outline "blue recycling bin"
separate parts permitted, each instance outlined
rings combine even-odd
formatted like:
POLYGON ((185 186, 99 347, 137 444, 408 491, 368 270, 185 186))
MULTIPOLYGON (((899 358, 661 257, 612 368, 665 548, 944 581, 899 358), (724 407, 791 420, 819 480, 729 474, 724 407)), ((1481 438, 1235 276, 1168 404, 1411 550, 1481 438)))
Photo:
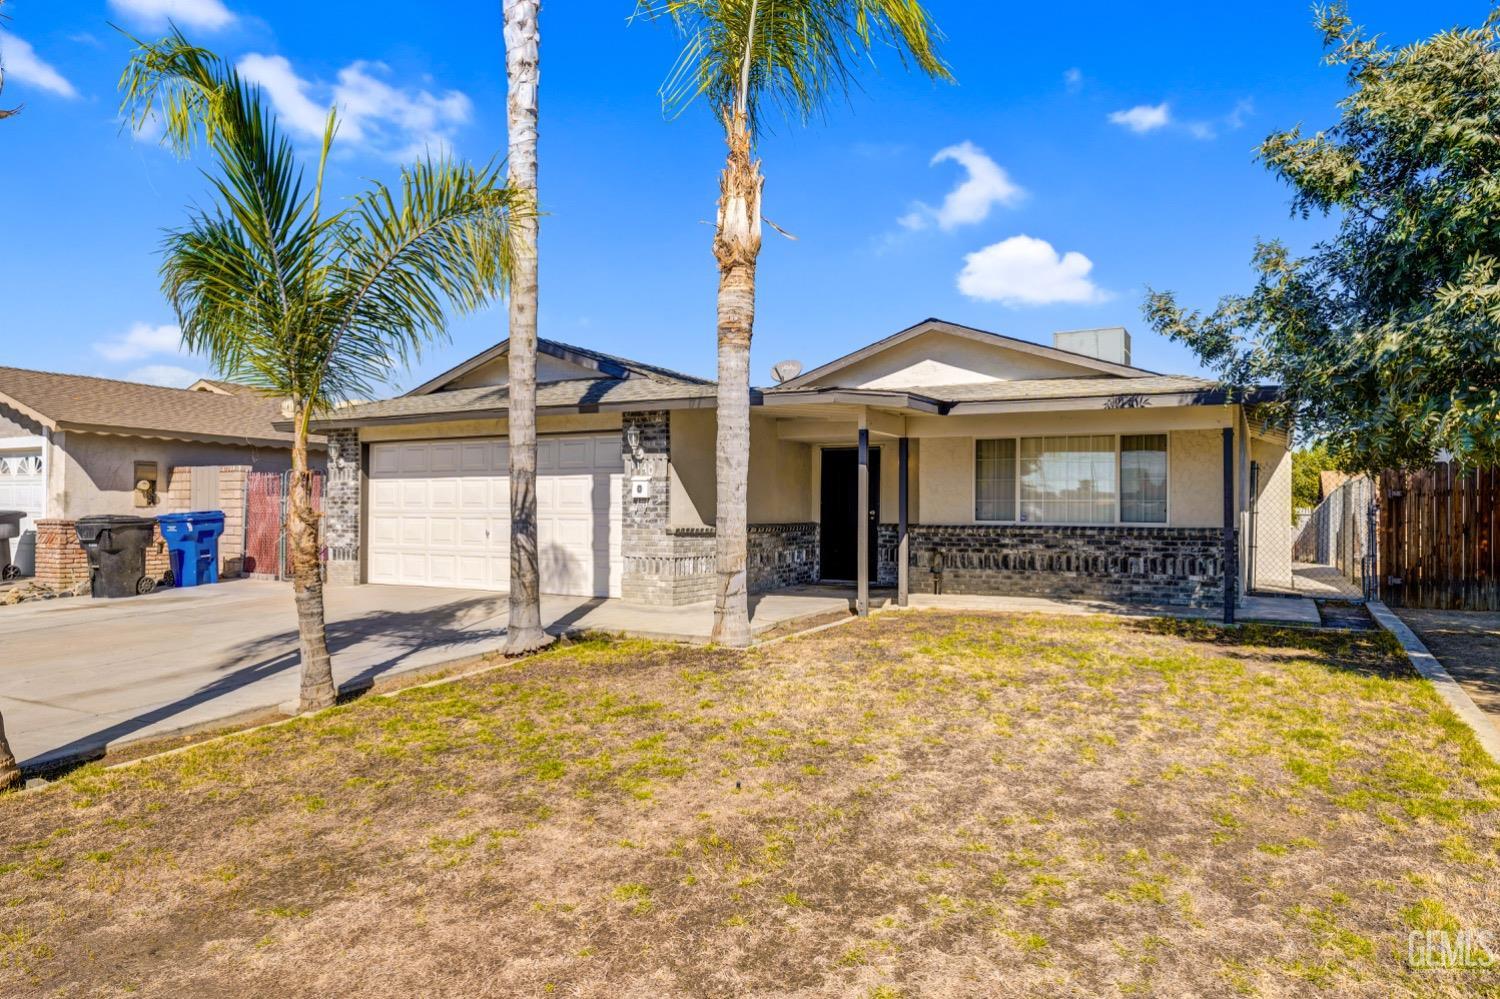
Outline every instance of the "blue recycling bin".
POLYGON ((174 580, 177 587, 190 587, 218 582, 218 569, 219 565, 218 540, 224 529, 225 518, 222 511, 200 511, 196 512, 163 515, 158 518, 163 539, 168 547, 174 580))

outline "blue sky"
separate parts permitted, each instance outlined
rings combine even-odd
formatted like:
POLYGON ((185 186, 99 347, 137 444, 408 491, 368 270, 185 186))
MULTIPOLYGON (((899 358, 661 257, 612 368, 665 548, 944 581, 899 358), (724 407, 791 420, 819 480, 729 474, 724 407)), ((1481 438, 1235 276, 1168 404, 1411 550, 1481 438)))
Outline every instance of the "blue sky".
MULTIPOLYGON (((1329 124, 1345 87, 1341 71, 1324 66, 1306 2, 1270 0, 1252 5, 1019 5, 930 0, 957 85, 911 77, 886 53, 847 104, 807 127, 779 123, 763 143, 767 217, 798 237, 794 243, 769 233, 761 260, 752 379, 764 384, 775 361, 794 357, 814 366, 931 315, 1046 343, 1055 329, 1124 324, 1134 333, 1136 364, 1166 371, 1199 371, 1191 354, 1146 332, 1139 310, 1146 287, 1172 289, 1199 307, 1246 285, 1253 240, 1274 235, 1302 247, 1328 230, 1327 221, 1290 218, 1287 191, 1253 160, 1256 142, 1282 126, 1329 124)), ((0 46, 9 76, 3 104, 25 103, 23 114, 2 124, 4 210, 0 225, 0 364, 179 383, 208 365, 176 352, 174 319, 157 285, 158 242, 206 193, 199 167, 121 129, 115 87, 130 46, 109 23, 155 37, 169 12, 194 40, 224 53, 263 80, 294 136, 334 101, 348 110, 328 193, 350 195, 418 149, 444 147, 479 163, 504 153, 504 65, 498 0, 445 0, 422 13, 396 0, 10 0, 0 46)), ((552 1, 542 12, 541 173, 543 211, 541 334, 706 375, 713 374, 715 273, 709 247, 722 139, 703 105, 666 120, 655 92, 677 49, 668 30, 627 21, 631 0, 552 1)), ((1400 43, 1485 17, 1484 3, 1354 2, 1351 15, 1400 43)), ((451 342, 434 345, 392 388, 409 387, 505 337, 504 308, 454 320, 451 342)))

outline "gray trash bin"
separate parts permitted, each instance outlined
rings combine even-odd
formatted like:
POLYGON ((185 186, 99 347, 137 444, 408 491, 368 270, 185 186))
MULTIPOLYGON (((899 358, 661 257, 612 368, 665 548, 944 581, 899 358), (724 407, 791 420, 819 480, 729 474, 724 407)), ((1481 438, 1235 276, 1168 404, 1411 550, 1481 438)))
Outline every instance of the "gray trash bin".
POLYGON ((22 534, 17 542, 14 559, 14 563, 22 578, 35 577, 36 535, 36 530, 27 530, 22 534))
POLYGON ((21 535, 20 524, 26 515, 24 511, 10 510, 0 510, 0 578, 7 580, 18 578, 21 573, 18 567, 12 564, 11 539, 21 535))

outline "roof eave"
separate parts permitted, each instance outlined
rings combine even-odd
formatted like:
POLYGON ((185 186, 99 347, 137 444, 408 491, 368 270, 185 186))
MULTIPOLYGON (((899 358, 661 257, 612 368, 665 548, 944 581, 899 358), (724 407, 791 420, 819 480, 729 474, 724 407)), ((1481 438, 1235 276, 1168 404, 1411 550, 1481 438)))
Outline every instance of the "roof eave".
MULTIPOLYGON (((267 437, 221 434, 214 434, 146 428, 72 423, 58 423, 53 429, 63 432, 87 433, 102 436, 118 436, 149 439, 171 440, 290 449, 293 444, 292 438, 267 437)), ((311 448, 322 449, 327 445, 322 440, 310 439, 308 443, 311 448)), ((273 423, 271 428, 281 430, 281 424, 273 423)), ((289 420, 286 425, 288 433, 292 425, 289 420)))
MULTIPOLYGON (((397 425, 455 423, 459 422, 508 419, 509 407, 483 407, 472 409, 437 412, 335 417, 313 420, 312 427, 316 431, 397 425)), ((537 416, 588 415, 653 410, 715 409, 716 401, 711 395, 662 399, 570 404, 557 406, 537 406, 537 416)), ((752 405, 759 403, 758 398, 752 397, 752 405)), ((290 424, 277 423, 277 429, 290 424)))
POLYGON ((970 415, 1048 411, 1165 408, 1204 406, 1243 405, 1272 401, 1280 396, 1280 389, 1273 386, 1260 386, 1244 390, 1243 395, 1224 387, 1182 392, 1132 393, 1048 398, 955 402, 947 409, 950 415, 970 415))

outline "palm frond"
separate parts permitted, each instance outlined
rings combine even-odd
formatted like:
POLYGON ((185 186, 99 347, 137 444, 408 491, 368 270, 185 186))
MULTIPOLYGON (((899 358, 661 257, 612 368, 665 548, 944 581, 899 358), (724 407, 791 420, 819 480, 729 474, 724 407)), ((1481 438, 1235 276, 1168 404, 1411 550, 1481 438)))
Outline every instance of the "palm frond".
POLYGON ((176 310, 186 346, 209 356, 221 373, 299 400, 310 410, 371 392, 397 365, 414 357, 425 340, 445 334, 447 310, 473 310, 507 291, 512 266, 511 221, 533 208, 503 183, 503 170, 424 161, 403 170, 398 193, 378 183, 341 212, 325 213, 322 196, 324 170, 338 124, 330 110, 314 184, 307 190, 291 144, 279 131, 258 87, 248 84, 223 60, 176 33, 157 43, 140 43, 122 79, 125 109, 136 124, 153 114, 165 120, 168 142, 184 153, 203 141, 218 165, 209 177, 214 199, 213 211, 195 213, 183 229, 168 234, 162 271, 164 289, 176 310))
POLYGON ((936 51, 941 34, 920 0, 639 0, 636 13, 646 18, 671 20, 685 41, 659 92, 666 112, 675 115, 702 96, 722 115, 743 105, 752 128, 760 129, 768 107, 791 119, 804 120, 822 111, 831 100, 849 95, 859 63, 872 59, 875 46, 893 48, 901 62, 937 79, 952 79, 951 72, 936 51))

